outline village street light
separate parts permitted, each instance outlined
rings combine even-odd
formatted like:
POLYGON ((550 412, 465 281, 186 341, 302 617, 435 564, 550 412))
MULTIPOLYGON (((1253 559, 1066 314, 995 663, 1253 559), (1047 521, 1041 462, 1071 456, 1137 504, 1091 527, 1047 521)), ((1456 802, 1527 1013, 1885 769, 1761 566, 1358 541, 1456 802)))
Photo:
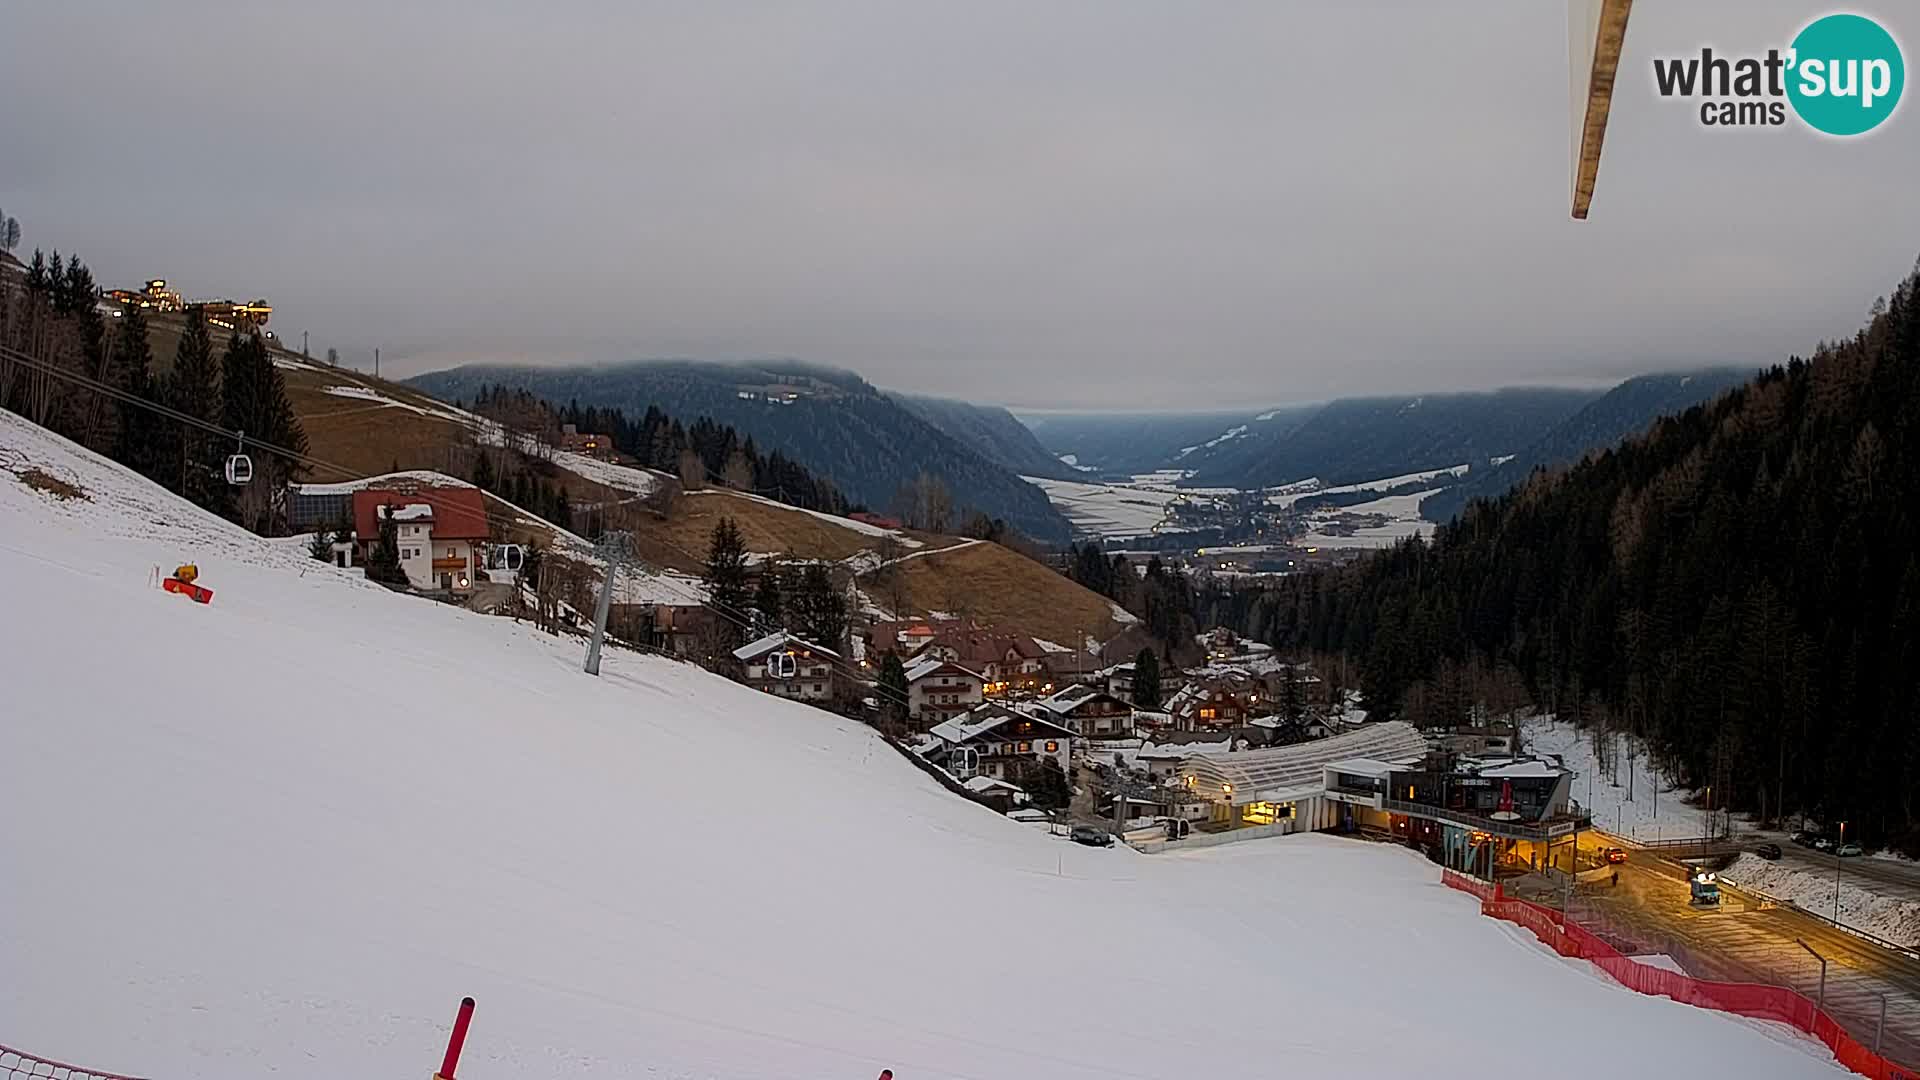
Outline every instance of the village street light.
POLYGON ((1835 847, 1836 866, 1834 896, 1834 911, 1833 920, 1836 925, 1840 925, 1840 906, 1841 852, 1845 844, 1844 837, 1846 823, 1843 819, 1839 824, 1839 841, 1835 847))

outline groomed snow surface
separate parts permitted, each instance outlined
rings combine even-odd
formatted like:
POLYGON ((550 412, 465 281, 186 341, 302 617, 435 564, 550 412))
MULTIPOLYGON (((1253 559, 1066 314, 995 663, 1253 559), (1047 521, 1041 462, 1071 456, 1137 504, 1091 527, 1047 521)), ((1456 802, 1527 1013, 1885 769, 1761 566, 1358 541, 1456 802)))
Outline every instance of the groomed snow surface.
POLYGON ((1555 1077, 1836 1075, 1833 1068, 1742 1023, 1623 989, 1547 953, 1523 931, 1479 916, 1471 898, 1438 885, 1433 867, 1400 848, 1305 836, 1158 856, 1075 846, 951 796, 858 725, 657 658, 612 652, 598 680, 581 675, 579 643, 383 590, 230 528, 94 457, 0 417, 0 570, 9 590, 0 629, 0 759, 7 763, 0 828, 0 1041, 64 1060, 166 1080, 428 1076, 460 996, 480 1001, 460 1076, 474 1080, 617 1077, 838 1078, 1075 1078, 1241 1076, 1480 1076, 1508 1055, 1539 1064, 1529 1033, 1603 1032, 1584 1051, 1550 1055, 1555 1077), (216 599, 203 607, 149 585, 149 568, 193 559, 216 599), (28 461, 88 492, 65 502, 15 481, 28 461))

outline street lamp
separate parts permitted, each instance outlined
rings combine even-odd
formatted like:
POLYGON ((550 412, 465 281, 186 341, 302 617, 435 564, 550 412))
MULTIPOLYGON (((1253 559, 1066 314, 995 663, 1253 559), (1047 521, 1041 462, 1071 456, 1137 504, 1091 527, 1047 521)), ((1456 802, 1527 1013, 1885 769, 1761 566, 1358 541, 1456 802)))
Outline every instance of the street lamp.
POLYGON ((1841 867, 1841 851, 1844 846, 1844 836, 1846 823, 1843 819, 1839 824, 1839 841, 1835 847, 1836 866, 1834 896, 1834 913, 1833 920, 1836 925, 1840 925, 1839 914, 1841 867))
POLYGON ((1795 942, 1820 962, 1821 968, 1821 975, 1816 1006, 1817 1011, 1824 1011, 1824 995, 1827 978, 1827 959, 1802 940, 1797 938, 1795 942))

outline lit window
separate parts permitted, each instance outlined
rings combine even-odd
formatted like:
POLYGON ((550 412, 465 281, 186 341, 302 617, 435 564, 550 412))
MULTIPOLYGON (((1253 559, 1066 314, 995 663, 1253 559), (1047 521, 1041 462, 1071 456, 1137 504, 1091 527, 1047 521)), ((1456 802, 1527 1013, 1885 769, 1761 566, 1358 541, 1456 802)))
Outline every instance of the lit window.
POLYGON ((1018 752, 1022 754, 1031 753, 1031 743, 1022 741, 1018 745, 1018 752))
POLYGON ((1058 742, 1049 740, 1045 745, 1045 749, 1047 753, 1056 753, 1058 750, 1058 742))

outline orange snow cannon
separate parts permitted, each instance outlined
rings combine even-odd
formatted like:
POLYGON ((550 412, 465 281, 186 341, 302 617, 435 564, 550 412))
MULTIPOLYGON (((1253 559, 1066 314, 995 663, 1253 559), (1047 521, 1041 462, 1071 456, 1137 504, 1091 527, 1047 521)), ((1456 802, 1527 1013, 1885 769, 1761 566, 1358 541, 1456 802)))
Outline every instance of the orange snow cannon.
POLYGON ((196 583, 198 575, 197 565, 185 564, 180 566, 169 576, 162 579, 161 586, 165 591, 186 596, 198 603, 209 604, 213 596, 213 591, 196 583))

